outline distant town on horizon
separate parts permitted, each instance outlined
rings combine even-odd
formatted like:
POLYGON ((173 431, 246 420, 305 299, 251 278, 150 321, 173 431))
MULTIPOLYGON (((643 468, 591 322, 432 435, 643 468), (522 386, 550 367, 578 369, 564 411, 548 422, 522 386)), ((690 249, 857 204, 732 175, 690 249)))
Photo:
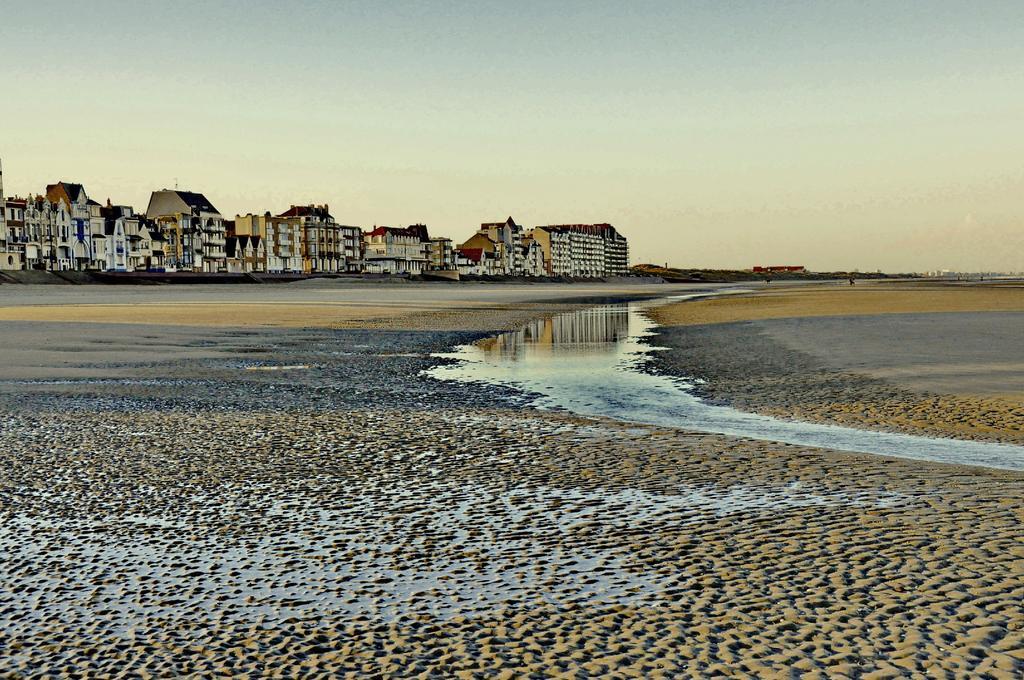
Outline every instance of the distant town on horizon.
POLYGON ((145 213, 137 213, 132 206, 98 202, 89 197, 83 184, 61 181, 46 186, 44 193, 25 197, 4 197, 3 173, 0 165, 0 270, 306 274, 370 274, 448 278, 482 276, 595 278, 629 274, 629 250, 627 240, 611 223, 540 225, 527 230, 510 216, 503 222, 484 222, 468 239, 456 245, 450 237, 431 235, 424 223, 398 227, 376 225, 369 230, 336 222, 327 204, 292 205, 281 213, 250 213, 227 220, 203 193, 178 189, 154 190, 145 213))

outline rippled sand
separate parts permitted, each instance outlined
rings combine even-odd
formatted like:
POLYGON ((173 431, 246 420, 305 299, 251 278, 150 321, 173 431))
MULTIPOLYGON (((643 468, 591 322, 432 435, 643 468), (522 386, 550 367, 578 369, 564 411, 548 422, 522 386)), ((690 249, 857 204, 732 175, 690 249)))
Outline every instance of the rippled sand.
POLYGON ((101 673, 119 669, 164 674, 257 671, 460 675, 568 671, 584 675, 762 674, 812 670, 826 676, 894 677, 931 672, 1015 677, 1024 670, 1024 551, 1019 543, 1024 477, 1015 474, 838 454, 538 413, 369 410, 326 414, 247 412, 203 417, 140 411, 122 416, 112 428, 100 416, 71 423, 54 413, 15 423, 0 438, 3 451, 33 444, 33 459, 5 455, 1 580, 9 595, 0 615, 0 639, 8 671, 75 667, 101 673))

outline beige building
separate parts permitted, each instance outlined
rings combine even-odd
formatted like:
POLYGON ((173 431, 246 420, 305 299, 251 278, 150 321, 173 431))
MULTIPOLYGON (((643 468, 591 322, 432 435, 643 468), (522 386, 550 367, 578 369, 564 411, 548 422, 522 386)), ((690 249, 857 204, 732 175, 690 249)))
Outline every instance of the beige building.
POLYGON ((455 253, 451 239, 446 237, 431 237, 429 243, 429 259, 428 268, 432 270, 443 271, 450 271, 456 269, 455 262, 455 253))
POLYGON ((302 271, 307 273, 318 272, 336 272, 344 269, 344 257, 341 252, 339 228, 330 214, 328 206, 324 205, 291 206, 288 210, 277 216, 281 218, 295 218, 300 221, 301 229, 300 249, 302 260, 302 271))
POLYGON ((520 276, 524 274, 524 230, 510 215, 505 222, 482 223, 476 234, 460 245, 460 249, 466 249, 470 250, 481 249, 494 255, 498 263, 498 269, 497 274, 513 276, 520 276))
POLYGON ((550 276, 569 276, 571 272, 570 249, 570 239, 568 233, 558 229, 539 227, 530 231, 530 237, 541 249, 546 274, 550 276))
POLYGON ((227 270, 225 246, 226 242, 226 231, 223 216, 202 193, 164 189, 152 193, 146 215, 160 230, 165 241, 165 267, 169 270, 205 272, 218 272, 227 270))
MULTIPOLYGON (((256 236, 261 238, 266 255, 266 271, 272 273, 304 273, 303 250, 303 223, 301 217, 275 217, 268 212, 262 215, 249 214, 242 216, 236 216, 234 229, 236 236, 256 236)), ((260 245, 255 244, 254 248, 258 250, 260 245)))

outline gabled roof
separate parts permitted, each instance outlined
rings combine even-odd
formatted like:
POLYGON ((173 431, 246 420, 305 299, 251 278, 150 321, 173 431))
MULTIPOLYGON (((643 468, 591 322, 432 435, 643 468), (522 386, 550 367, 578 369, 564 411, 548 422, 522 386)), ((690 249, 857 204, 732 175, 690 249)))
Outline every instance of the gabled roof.
POLYGON ((84 188, 82 184, 74 183, 68 183, 63 181, 58 183, 61 188, 63 188, 70 200, 74 202, 78 202, 84 192, 84 188))
POLYGON ((70 207, 70 203, 78 203, 83 197, 88 198, 84 191, 83 185, 76 183, 71 183, 60 181, 59 183, 47 185, 46 190, 46 198, 52 202, 57 202, 63 200, 67 201, 70 207))
POLYGON ((258 249, 261 242, 261 236, 245 235, 238 236, 228 236, 225 240, 225 252, 227 257, 235 257, 250 247, 255 251, 258 249))
POLYGON ((480 248, 466 248, 456 251, 460 254, 472 261, 479 263, 483 258, 484 249, 480 248))

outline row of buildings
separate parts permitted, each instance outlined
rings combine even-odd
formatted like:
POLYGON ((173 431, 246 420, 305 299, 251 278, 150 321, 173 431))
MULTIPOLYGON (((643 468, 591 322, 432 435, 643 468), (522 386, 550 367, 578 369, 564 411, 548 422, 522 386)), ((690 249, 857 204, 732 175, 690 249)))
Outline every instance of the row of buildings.
POLYGON ((337 223, 326 205, 293 205, 281 213, 245 214, 227 220, 202 193, 165 189, 153 192, 145 213, 138 213, 130 206, 92 201, 81 184, 64 182, 48 185, 42 195, 3 198, 2 169, 0 173, 0 270, 34 269, 49 270, 310 273, 357 273, 415 275, 443 272, 483 276, 549 276, 594 277, 624 275, 628 272, 627 240, 610 224, 579 224, 540 226, 526 230, 510 217, 504 222, 483 224, 469 239, 459 244, 446 237, 431 236, 423 223, 402 227, 377 226, 370 230, 337 223))

